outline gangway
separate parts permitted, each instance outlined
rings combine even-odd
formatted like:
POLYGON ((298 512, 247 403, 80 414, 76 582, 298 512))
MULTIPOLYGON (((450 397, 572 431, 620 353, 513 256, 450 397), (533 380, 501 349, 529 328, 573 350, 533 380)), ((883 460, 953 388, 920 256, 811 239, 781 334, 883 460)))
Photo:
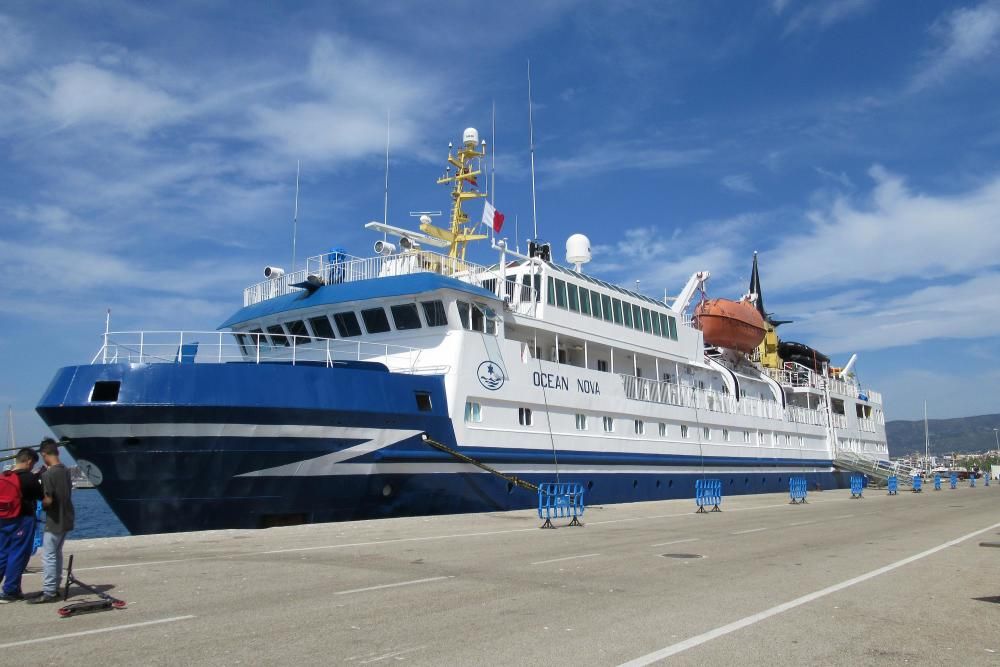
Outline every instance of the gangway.
POLYGON ((890 476, 896 476, 899 486, 912 487, 913 483, 913 477, 924 473, 921 469, 906 465, 899 462, 891 462, 880 459, 874 456, 848 451, 839 451, 833 461, 834 466, 846 471, 865 474, 871 478, 887 483, 890 476))

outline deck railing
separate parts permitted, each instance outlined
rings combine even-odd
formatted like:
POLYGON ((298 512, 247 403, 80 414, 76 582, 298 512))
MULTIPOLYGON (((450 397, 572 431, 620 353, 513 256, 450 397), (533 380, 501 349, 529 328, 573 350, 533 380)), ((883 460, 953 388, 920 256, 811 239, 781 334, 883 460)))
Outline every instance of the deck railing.
POLYGON ((308 282, 318 285, 341 284, 384 277, 428 273, 448 276, 480 286, 491 271, 487 267, 425 250, 413 250, 397 254, 360 258, 339 254, 326 254, 308 258, 306 268, 263 281, 244 289, 244 306, 248 306, 302 289, 293 285, 308 282))
POLYGON ((292 365, 304 363, 320 363, 331 366, 340 361, 367 361, 383 363, 390 371, 417 373, 441 371, 439 368, 420 366, 421 349, 410 347, 364 341, 342 340, 289 335, 280 337, 286 344, 270 344, 265 334, 242 333, 238 335, 225 331, 133 331, 129 332, 109 332, 103 336, 103 344, 91 363, 132 363, 136 364, 155 363, 288 363, 292 365))
POLYGON ((737 401, 734 396, 716 391, 638 377, 620 373, 626 397, 630 399, 744 416, 787 421, 818 426, 826 426, 826 415, 823 411, 791 406, 783 409, 779 403, 751 397, 744 397, 737 401))

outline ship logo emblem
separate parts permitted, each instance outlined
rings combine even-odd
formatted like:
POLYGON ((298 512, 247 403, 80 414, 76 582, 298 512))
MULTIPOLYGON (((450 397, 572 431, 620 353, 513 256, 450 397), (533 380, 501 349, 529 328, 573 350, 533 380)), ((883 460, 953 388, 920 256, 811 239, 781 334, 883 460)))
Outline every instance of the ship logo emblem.
POLYGON ((483 387, 491 391, 498 390, 504 383, 506 378, 502 369, 495 363, 491 361, 484 361, 478 366, 477 375, 479 380, 483 387))

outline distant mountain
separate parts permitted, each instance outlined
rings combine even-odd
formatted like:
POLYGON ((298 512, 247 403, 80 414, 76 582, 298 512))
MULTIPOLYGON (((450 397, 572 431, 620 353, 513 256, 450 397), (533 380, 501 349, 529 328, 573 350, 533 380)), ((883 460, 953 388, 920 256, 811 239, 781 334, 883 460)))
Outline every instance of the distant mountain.
MULTIPOLYGON (((929 419, 928 424, 931 455, 942 455, 954 452, 976 452, 997 449, 994 428, 1000 428, 1000 414, 986 415, 948 419, 929 419)), ((894 457, 924 451, 924 420, 907 421, 896 420, 885 423, 890 456, 894 457)))

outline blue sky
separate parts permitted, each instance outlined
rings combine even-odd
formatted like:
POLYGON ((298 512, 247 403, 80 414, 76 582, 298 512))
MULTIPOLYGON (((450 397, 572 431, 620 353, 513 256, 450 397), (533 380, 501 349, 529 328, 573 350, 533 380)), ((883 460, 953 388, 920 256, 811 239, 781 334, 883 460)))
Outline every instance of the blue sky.
POLYGON ((32 409, 57 367, 91 360, 110 306, 114 329, 212 329, 241 304, 241 288, 259 280, 264 264, 289 265, 296 159, 302 163, 298 257, 339 245, 366 256, 373 238, 361 225, 382 215, 385 112, 392 114, 390 223, 410 225, 410 210, 447 209, 448 192, 436 184, 449 143, 471 124, 488 138, 491 103, 497 110, 497 206, 529 236, 531 213, 525 63, 532 58, 540 236, 552 241, 561 260, 566 236, 583 231, 595 245, 591 271, 655 295, 675 294, 693 270, 711 270, 710 295, 738 297, 745 286, 754 249, 759 251, 767 306, 780 318, 796 320, 780 330, 784 337, 814 344, 840 362, 858 351, 861 381, 885 392, 888 418, 918 418, 926 397, 932 418, 997 412, 1000 274, 1000 1, 894 3, 888 0, 804 0, 598 3, 517 0, 505 3, 191 3, 7 2, 0 9, 0 262, 5 274, 0 300, 0 405, 14 405, 20 439, 37 440, 45 431, 32 409))

